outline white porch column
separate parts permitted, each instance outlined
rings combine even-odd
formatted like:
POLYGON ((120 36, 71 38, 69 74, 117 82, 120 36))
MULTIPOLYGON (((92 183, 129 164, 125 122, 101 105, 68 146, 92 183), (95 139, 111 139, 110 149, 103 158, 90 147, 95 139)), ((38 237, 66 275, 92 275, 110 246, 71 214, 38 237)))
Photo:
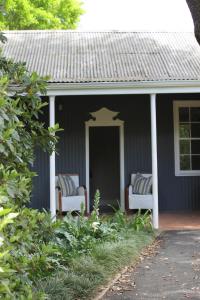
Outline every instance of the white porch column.
MULTIPOLYGON (((56 214, 56 199, 55 180, 55 152, 54 150, 50 156, 50 210, 52 218, 55 218, 56 214)), ((55 96, 50 96, 49 99, 49 126, 51 127, 55 125, 55 96)))
POLYGON ((119 127, 120 129, 120 201, 121 199, 120 204, 122 211, 125 211, 125 201, 124 188, 125 184, 124 179, 125 178, 124 171, 124 123, 121 123, 123 124, 119 127))
POLYGON ((90 167, 89 158, 89 127, 86 121, 85 126, 85 140, 86 162, 86 181, 87 197, 87 212, 89 215, 90 211, 90 189, 89 172, 90 167))
POLYGON ((158 213, 158 175, 157 156, 157 134, 156 115, 156 94, 152 94, 150 95, 151 107, 151 141, 152 161, 152 176, 153 184, 152 182, 153 194, 154 203, 153 208, 153 225, 156 230, 159 226, 158 213))

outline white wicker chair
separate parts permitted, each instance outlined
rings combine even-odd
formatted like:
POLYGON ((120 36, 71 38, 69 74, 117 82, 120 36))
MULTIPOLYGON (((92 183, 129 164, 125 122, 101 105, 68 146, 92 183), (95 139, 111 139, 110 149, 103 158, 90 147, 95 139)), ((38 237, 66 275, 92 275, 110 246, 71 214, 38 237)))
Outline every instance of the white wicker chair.
POLYGON ((61 174, 63 175, 67 175, 71 177, 77 189, 77 195, 69 196, 63 196, 60 188, 58 184, 58 177, 57 175, 55 179, 56 181, 56 197, 57 209, 60 213, 70 211, 80 211, 81 209, 81 203, 84 203, 85 207, 85 211, 87 212, 87 192, 85 187, 81 186, 79 186, 79 175, 77 174, 61 174))
MULTIPOLYGON (((143 195, 139 194, 133 194, 133 191, 132 193, 135 178, 136 174, 131 174, 131 183, 127 189, 126 194, 126 210, 133 209, 153 209, 153 195, 151 194, 147 194, 143 195)), ((153 176, 151 174, 141 174, 145 177, 153 176)))

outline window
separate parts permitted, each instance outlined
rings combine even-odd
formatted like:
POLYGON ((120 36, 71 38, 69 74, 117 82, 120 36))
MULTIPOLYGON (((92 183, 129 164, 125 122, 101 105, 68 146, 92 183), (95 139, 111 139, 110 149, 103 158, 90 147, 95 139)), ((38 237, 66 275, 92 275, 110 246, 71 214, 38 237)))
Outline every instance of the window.
POLYGON ((196 175, 200 175, 200 101, 174 101, 174 135, 175 157, 175 175, 180 176, 196 175))

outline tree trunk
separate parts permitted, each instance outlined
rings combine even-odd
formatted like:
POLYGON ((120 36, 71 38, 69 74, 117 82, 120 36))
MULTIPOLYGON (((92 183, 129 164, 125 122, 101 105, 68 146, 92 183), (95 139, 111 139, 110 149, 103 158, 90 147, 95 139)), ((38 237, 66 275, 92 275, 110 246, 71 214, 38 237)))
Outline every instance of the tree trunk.
POLYGON ((200 0, 186 0, 187 4, 189 8, 193 19, 194 25, 195 36, 197 40, 197 41, 200 45, 200 0))

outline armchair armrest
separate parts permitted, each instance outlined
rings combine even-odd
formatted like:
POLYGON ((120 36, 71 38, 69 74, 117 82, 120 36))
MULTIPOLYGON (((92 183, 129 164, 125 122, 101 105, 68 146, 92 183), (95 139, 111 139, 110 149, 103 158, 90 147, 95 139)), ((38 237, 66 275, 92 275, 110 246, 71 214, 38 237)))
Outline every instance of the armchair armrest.
POLYGON ((128 188, 128 195, 131 195, 132 193, 133 188, 132 185, 129 185, 128 188))
POLYGON ((133 194, 132 193, 132 185, 130 185, 126 187, 125 192, 125 209, 128 213, 129 209, 129 195, 133 194))

